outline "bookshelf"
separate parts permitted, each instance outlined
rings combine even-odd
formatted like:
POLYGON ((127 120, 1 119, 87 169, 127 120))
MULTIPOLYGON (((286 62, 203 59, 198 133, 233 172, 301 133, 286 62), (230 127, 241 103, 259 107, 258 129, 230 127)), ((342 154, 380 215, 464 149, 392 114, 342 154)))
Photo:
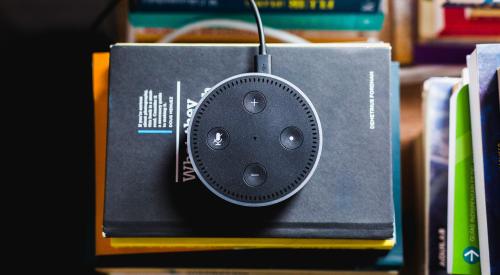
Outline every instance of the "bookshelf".
MULTIPOLYGON (((421 274, 425 272, 425 259, 424 233, 426 225, 422 211, 426 206, 424 184, 422 133, 424 129, 422 93, 424 81, 432 77, 459 77, 465 65, 465 55, 472 51, 475 43, 498 42, 500 38, 493 33, 476 35, 472 33, 455 34, 451 24, 449 10, 461 7, 443 5, 447 1, 407 0, 381 0, 379 8, 385 19, 374 29, 313 30, 315 29, 288 30, 282 24, 277 27, 312 42, 328 43, 333 42, 374 42, 381 41, 390 43, 392 47, 393 59, 401 63, 400 76, 400 108, 402 188, 405 254, 405 266, 401 269, 400 274, 421 274)), ((206 30, 196 30, 178 37, 174 42, 193 43, 205 42, 240 43, 257 42, 253 32, 213 28, 206 30)), ((123 17, 122 22, 127 22, 126 32, 120 37, 127 37, 128 42, 158 42, 163 37, 174 31, 171 26, 154 28, 148 25, 135 25, 123 17)), ((492 10, 482 11, 473 7, 466 7, 479 17, 499 14, 492 10)), ((186 253, 182 255, 172 255, 172 259, 181 258, 185 261, 191 257, 186 253)), ((453 16, 465 24, 468 17, 461 18, 454 10, 453 16)), ((237 252, 237 256, 230 253, 220 252, 226 257, 240 257, 242 252, 237 252)), ((269 42, 284 42, 276 37, 270 37, 269 42)), ((312 266, 322 266, 320 262, 312 261, 312 266)), ((113 272, 117 270, 103 268, 102 272, 113 272)), ((199 252, 203 255, 213 255, 207 252, 199 252)), ((141 255, 144 258, 156 256, 141 255)), ((165 272, 165 269, 160 269, 156 272, 165 272)), ((293 257, 297 257, 297 252, 293 252, 293 257)), ((153 259, 150 263, 156 263, 153 259)), ((300 265, 294 266, 300 269, 300 265)))
POLYGON ((434 76, 453 77, 459 77, 465 65, 441 65, 437 64, 433 65, 412 65, 401 68, 400 75, 400 80, 402 88, 402 94, 406 93, 404 88, 409 86, 421 84, 427 79, 434 76))
MULTIPOLYGON (((500 43, 500 33, 495 33, 499 28, 485 28, 488 32, 472 33, 482 28, 464 26, 462 34, 455 33, 461 28, 446 28, 445 9, 465 9, 463 13, 449 13, 462 24, 467 24, 470 19, 486 20, 498 27, 498 6, 463 7, 444 2, 458 2, 451 0, 378 0, 377 21, 363 28, 327 29, 290 29, 281 21, 278 29, 314 43, 345 42, 369 43, 382 41, 391 44, 394 61, 400 62, 400 137, 402 184, 404 252, 404 267, 388 267, 383 270, 356 268, 375 264, 362 259, 352 250, 335 250, 311 249, 306 250, 264 249, 166 252, 155 247, 122 248, 112 247, 109 239, 102 238, 102 212, 95 216, 95 210, 102 207, 102 190, 94 187, 97 165, 105 165, 94 160, 94 146, 103 146, 94 144, 94 130, 106 120, 94 120, 92 96, 91 55, 96 52, 107 52, 111 44, 122 42, 157 42, 175 29, 141 28, 129 22, 129 3, 141 0, 71 1, 56 0, 45 3, 26 3, 19 1, 1 1, 2 20, 7 74, 7 94, 17 98, 10 103, 24 123, 24 132, 43 133, 36 135, 27 135, 28 140, 24 141, 21 134, 14 137, 23 143, 19 148, 35 145, 29 154, 16 154, 23 159, 23 169, 32 173, 18 173, 19 185, 23 190, 11 194, 22 194, 18 202, 40 212, 14 216, 26 221, 20 226, 17 219, 8 220, 19 238, 8 238, 17 241, 16 250, 8 253, 21 258, 22 268, 36 268, 38 273, 46 269, 63 269, 72 273, 81 265, 93 274, 173 274, 344 274, 349 275, 372 274, 426 274, 425 233, 428 221, 422 211, 427 207, 422 133, 425 129, 422 91, 424 82, 431 77, 459 77, 466 64, 465 56, 473 51, 476 43, 500 43), (138 39, 132 31, 135 26, 142 38, 138 39), (24 179, 24 175, 32 174, 36 179, 24 179), (60 155, 53 149, 60 149, 60 155)), ((254 32, 217 28, 195 30, 177 38, 174 42, 195 43, 253 43, 257 40, 254 32)), ((278 37, 271 36, 268 41, 274 43, 285 42, 278 37)), ((357 0, 335 0, 336 3, 361 2, 357 0)), ((100 102, 107 102, 107 98, 101 97, 100 102)), ((163 0, 149 1, 158 3, 163 0)))

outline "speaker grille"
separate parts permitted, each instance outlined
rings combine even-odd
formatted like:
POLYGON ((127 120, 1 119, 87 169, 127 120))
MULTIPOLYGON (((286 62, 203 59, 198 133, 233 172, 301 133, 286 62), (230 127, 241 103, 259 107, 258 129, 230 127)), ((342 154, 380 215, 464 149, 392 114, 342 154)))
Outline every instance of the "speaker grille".
MULTIPOLYGON (((313 107, 303 93, 287 81, 269 75, 255 74, 246 74, 228 80, 215 87, 202 99, 193 117, 189 135, 189 146, 192 161, 198 175, 207 187, 219 196, 233 203, 249 206, 260 206, 276 203, 297 191, 312 172, 319 158, 321 146, 321 132, 319 120, 313 107), (256 163, 265 171, 267 178, 262 185, 256 187, 245 185, 245 168, 256 163), (299 148, 290 150, 280 143, 280 133, 289 126, 299 130, 303 140, 299 148), (256 91, 263 94, 267 105, 263 111, 255 114, 248 112, 243 101, 247 94, 256 91), (215 150, 206 144, 213 140, 207 136, 210 130, 215 128, 227 131, 227 147, 222 150, 215 150)), ((264 103, 263 98, 258 102, 254 99, 253 105, 264 103)), ((292 135, 289 140, 297 138, 292 135)), ((256 173, 257 177, 264 175, 256 173)))

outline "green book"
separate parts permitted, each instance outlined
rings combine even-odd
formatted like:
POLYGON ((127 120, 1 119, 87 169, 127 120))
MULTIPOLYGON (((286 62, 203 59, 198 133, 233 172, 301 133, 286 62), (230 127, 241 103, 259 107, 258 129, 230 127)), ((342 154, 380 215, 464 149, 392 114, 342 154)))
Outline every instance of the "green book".
POLYGON ((447 255, 447 272, 451 274, 481 274, 479 256, 480 258, 477 221, 473 161, 472 139, 468 85, 464 85, 459 91, 453 94, 450 100, 450 126, 449 134, 450 146, 449 150, 448 205, 448 229, 447 244, 448 248, 447 255))
MULTIPOLYGON (((381 11, 374 13, 292 13, 274 13, 262 14, 262 20, 266 26, 279 29, 321 30, 371 31, 380 31, 383 25, 384 15, 381 11)), ((252 14, 246 13, 205 13, 193 12, 159 13, 133 12, 129 14, 129 21, 132 26, 137 27, 164 28, 170 28, 174 29, 179 28, 187 24, 196 22, 201 20, 216 19, 231 19, 244 21, 253 23, 255 20, 252 14)))

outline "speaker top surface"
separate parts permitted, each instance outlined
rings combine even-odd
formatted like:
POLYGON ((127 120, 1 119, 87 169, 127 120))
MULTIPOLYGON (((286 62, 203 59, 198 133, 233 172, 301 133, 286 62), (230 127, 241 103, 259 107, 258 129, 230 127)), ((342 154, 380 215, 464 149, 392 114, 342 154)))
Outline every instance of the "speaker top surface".
POLYGON ((305 185, 314 172, 320 157, 322 145, 322 133, 319 118, 311 102, 301 90, 288 81, 274 75, 259 73, 248 73, 234 76, 220 82, 209 91, 198 105, 193 115, 188 133, 188 151, 196 173, 205 186, 218 196, 232 203, 245 206, 263 206, 275 204, 289 198, 305 185))

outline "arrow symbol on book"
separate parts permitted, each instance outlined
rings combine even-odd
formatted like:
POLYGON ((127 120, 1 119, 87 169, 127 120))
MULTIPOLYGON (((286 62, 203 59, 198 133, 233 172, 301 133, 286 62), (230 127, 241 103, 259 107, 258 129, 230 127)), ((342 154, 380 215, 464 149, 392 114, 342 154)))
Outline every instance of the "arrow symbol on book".
POLYGON ((478 258, 479 258, 479 254, 472 248, 466 249, 466 252, 464 253, 464 257, 468 263, 473 263, 477 262, 478 258), (474 258, 476 257, 477 259, 474 258))

